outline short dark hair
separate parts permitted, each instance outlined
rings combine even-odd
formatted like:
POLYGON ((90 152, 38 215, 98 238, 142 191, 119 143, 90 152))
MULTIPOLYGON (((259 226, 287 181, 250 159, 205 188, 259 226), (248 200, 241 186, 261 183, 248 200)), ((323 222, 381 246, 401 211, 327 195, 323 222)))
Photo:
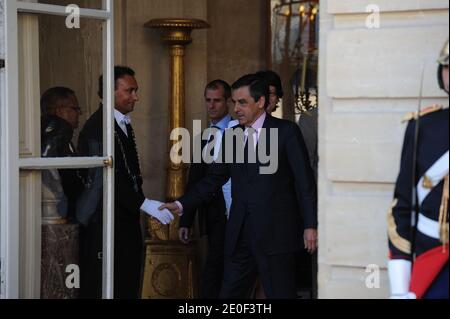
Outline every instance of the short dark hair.
POLYGON ((75 96, 75 92, 71 89, 66 87, 52 87, 44 92, 41 97, 40 101, 41 115, 55 115, 56 110, 59 101, 70 98, 70 97, 75 96))
POLYGON ((251 95, 255 102, 259 101, 261 97, 265 97, 265 108, 269 107, 269 91, 267 83, 260 77, 255 74, 247 74, 240 78, 235 82, 233 84, 231 89, 236 90, 243 87, 248 86, 251 95))
POLYGON ((256 75, 261 77, 262 78, 266 81, 268 86, 274 86, 276 90, 276 94, 279 98, 283 98, 284 94, 280 77, 276 72, 269 70, 265 70, 267 71, 260 71, 256 73, 256 75))
MULTIPOLYGON (((126 76, 130 76, 134 77, 135 75, 135 71, 129 67, 123 66, 115 66, 114 71, 114 75, 115 89, 117 89, 117 80, 126 76)), ((102 100, 103 98, 103 76, 102 74, 99 78, 99 88, 98 95, 102 100)))
POLYGON ((212 81, 205 87, 204 96, 206 96, 206 91, 209 90, 216 90, 220 87, 224 88, 223 89, 223 96, 225 99, 226 100, 230 98, 231 96, 231 88, 229 84, 226 81, 219 79, 212 81))

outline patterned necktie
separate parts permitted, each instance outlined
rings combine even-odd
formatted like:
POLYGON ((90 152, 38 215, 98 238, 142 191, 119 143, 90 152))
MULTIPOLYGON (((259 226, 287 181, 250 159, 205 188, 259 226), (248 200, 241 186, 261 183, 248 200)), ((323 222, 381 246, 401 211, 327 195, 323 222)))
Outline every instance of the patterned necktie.
POLYGON ((250 127, 246 130, 245 138, 244 155, 244 161, 247 173, 252 176, 256 171, 257 167, 256 160, 256 151, 255 147, 256 143, 255 139, 257 138, 256 130, 254 128, 250 127), (252 146, 250 149, 250 145, 252 146))
POLYGON ((125 134, 130 138, 130 133, 128 129, 129 124, 130 126, 131 121, 130 117, 128 115, 124 115, 121 120, 120 119, 119 125, 124 133, 125 134))
POLYGON ((128 115, 124 115, 121 121, 121 123, 127 125, 131 124, 131 119, 128 115))

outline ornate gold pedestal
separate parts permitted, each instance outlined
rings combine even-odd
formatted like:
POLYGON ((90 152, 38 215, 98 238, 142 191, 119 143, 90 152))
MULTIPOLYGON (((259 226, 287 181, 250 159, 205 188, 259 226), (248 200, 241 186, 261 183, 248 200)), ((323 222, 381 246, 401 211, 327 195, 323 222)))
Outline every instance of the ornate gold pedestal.
MULTIPOLYGON (((149 223, 148 237, 146 241, 146 256, 142 298, 178 298, 183 299, 196 297, 197 291, 197 274, 195 241, 188 245, 181 244, 178 239, 178 225, 179 219, 178 216, 170 226, 164 226, 151 219, 149 223)), ((169 45, 169 50, 171 59, 170 66, 170 116, 169 135, 174 128, 185 128, 185 101, 184 78, 184 59, 185 47, 192 42, 191 33, 193 29, 200 29, 210 27, 205 21, 193 19, 154 19, 145 24, 145 28, 157 28, 163 31, 162 40, 169 45)), ((185 182, 185 168, 183 164, 173 164, 168 155, 168 170, 167 174, 166 201, 173 201, 183 194, 185 182)), ((177 141, 171 141, 169 145, 169 152, 172 147, 177 141)))

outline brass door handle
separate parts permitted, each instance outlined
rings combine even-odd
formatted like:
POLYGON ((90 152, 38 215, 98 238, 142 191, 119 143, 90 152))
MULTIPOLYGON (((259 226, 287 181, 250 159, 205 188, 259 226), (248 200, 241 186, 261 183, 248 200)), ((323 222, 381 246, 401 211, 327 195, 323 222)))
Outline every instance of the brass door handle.
POLYGON ((108 158, 104 160, 104 163, 105 167, 113 168, 113 158, 114 157, 110 156, 108 158))

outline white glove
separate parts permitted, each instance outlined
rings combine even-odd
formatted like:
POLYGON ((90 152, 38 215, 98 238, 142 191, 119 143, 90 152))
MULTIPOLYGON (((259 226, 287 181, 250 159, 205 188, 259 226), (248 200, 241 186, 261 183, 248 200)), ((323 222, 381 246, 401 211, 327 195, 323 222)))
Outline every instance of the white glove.
POLYGON ((409 293, 402 295, 393 295, 389 298, 392 299, 417 299, 417 297, 414 293, 410 292, 409 293))
POLYGON ((388 272, 390 281, 391 295, 390 299, 416 299, 416 295, 410 292, 409 290, 411 275, 411 262, 407 260, 399 259, 388 260, 388 272))
POLYGON ((171 223, 174 219, 174 217, 172 213, 167 209, 161 210, 160 212, 159 207, 164 204, 163 203, 158 201, 146 199, 145 200, 141 207, 141 210, 152 217, 156 218, 160 222, 165 225, 171 223))

